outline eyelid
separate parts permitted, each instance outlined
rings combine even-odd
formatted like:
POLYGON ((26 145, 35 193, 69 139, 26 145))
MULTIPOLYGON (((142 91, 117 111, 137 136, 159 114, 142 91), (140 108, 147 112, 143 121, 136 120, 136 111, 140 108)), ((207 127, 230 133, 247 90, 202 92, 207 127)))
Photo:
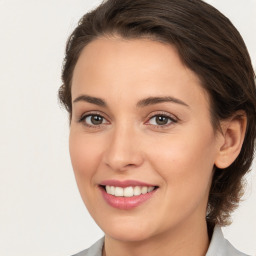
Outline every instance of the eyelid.
MULTIPOLYGON (((168 112, 162 111, 156 111, 149 114, 146 119, 146 123, 145 121, 144 124, 155 127, 156 128, 163 128, 161 129, 167 128, 172 125, 173 125, 181 120, 176 116, 168 112), (172 121, 168 124, 162 125, 155 125, 149 124, 150 119, 157 116, 164 116, 170 119, 172 121)), ((77 122, 81 123, 84 122, 85 118, 92 115, 98 115, 105 119, 108 122, 106 123, 105 123, 97 125, 92 125, 84 123, 84 125, 88 127, 99 128, 106 125, 110 124, 109 118, 106 114, 101 112, 102 111, 89 111, 82 114, 81 117, 78 118, 77 122)))
POLYGON ((151 113, 147 118, 147 122, 146 120, 145 124, 148 125, 158 128, 166 128, 180 121, 179 118, 174 115, 164 111, 158 111, 151 113), (147 123, 151 120, 150 119, 157 116, 164 116, 170 119, 171 121, 171 123, 164 125, 154 125, 147 123))
POLYGON ((85 119, 86 118, 89 116, 97 115, 102 117, 103 118, 107 121, 107 123, 99 124, 101 125, 96 125, 84 124, 85 126, 92 127, 97 128, 95 127, 100 127, 102 126, 110 123, 109 120, 108 116, 107 118, 105 114, 99 111, 88 111, 90 112, 86 112, 81 115, 82 116, 78 118, 77 122, 82 123, 85 119))

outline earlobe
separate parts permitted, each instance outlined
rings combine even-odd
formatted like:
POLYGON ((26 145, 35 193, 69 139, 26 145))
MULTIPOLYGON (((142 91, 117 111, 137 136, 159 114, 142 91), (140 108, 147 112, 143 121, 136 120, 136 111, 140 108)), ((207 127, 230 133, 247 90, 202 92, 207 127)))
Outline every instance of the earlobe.
POLYGON ((221 135, 223 138, 218 146, 218 150, 217 155, 215 162, 216 167, 222 169, 226 168, 232 164, 238 156, 241 150, 243 143, 245 135, 247 123, 247 118, 245 113, 241 111, 238 111, 233 117, 227 120, 226 120, 221 123, 222 133, 221 135))

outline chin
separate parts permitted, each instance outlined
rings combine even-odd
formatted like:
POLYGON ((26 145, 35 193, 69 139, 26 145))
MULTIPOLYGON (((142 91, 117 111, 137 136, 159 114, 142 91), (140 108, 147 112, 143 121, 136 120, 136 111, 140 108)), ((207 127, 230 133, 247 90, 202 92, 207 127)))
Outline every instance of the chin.
POLYGON ((124 221, 121 223, 117 221, 113 222, 110 222, 106 225, 101 225, 101 227, 106 236, 108 236, 112 238, 112 239, 129 242, 137 242, 142 241, 147 239, 155 233, 153 230, 152 224, 148 223, 134 222, 136 223, 129 223, 128 221, 124 221))
POLYGON ((105 235, 110 237, 113 239, 125 242, 138 242, 146 240, 150 237, 150 235, 147 231, 142 229, 140 230, 132 228, 127 228, 126 230, 122 229, 108 230, 106 230, 105 235))

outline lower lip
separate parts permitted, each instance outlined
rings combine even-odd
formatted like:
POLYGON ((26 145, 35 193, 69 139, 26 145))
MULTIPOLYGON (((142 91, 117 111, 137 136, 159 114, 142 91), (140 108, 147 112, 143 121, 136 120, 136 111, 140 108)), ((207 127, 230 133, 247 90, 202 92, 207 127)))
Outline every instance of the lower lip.
POLYGON ((155 193, 157 189, 154 190, 148 193, 130 197, 118 197, 111 195, 106 192, 104 188, 100 187, 103 197, 108 204, 113 207, 118 209, 127 210, 137 207, 145 202, 151 198, 155 193))

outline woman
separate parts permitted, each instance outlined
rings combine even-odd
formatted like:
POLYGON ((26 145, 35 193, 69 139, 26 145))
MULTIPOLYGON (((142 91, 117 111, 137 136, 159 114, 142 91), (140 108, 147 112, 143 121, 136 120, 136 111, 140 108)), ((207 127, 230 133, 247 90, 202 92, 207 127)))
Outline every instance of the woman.
POLYGON ((237 205, 242 193, 242 178, 249 169, 252 162, 255 136, 256 97, 254 75, 249 56, 241 36, 228 19, 208 4, 197 0, 108 0, 93 11, 84 16, 68 40, 62 77, 63 84, 59 92, 60 99, 70 114, 70 155, 76 179, 81 196, 88 210, 96 222, 105 233, 105 237, 88 249, 76 255, 104 256, 125 255, 205 255, 209 256, 224 255, 246 255, 236 250, 223 236, 220 227, 228 224, 230 215, 237 205))

